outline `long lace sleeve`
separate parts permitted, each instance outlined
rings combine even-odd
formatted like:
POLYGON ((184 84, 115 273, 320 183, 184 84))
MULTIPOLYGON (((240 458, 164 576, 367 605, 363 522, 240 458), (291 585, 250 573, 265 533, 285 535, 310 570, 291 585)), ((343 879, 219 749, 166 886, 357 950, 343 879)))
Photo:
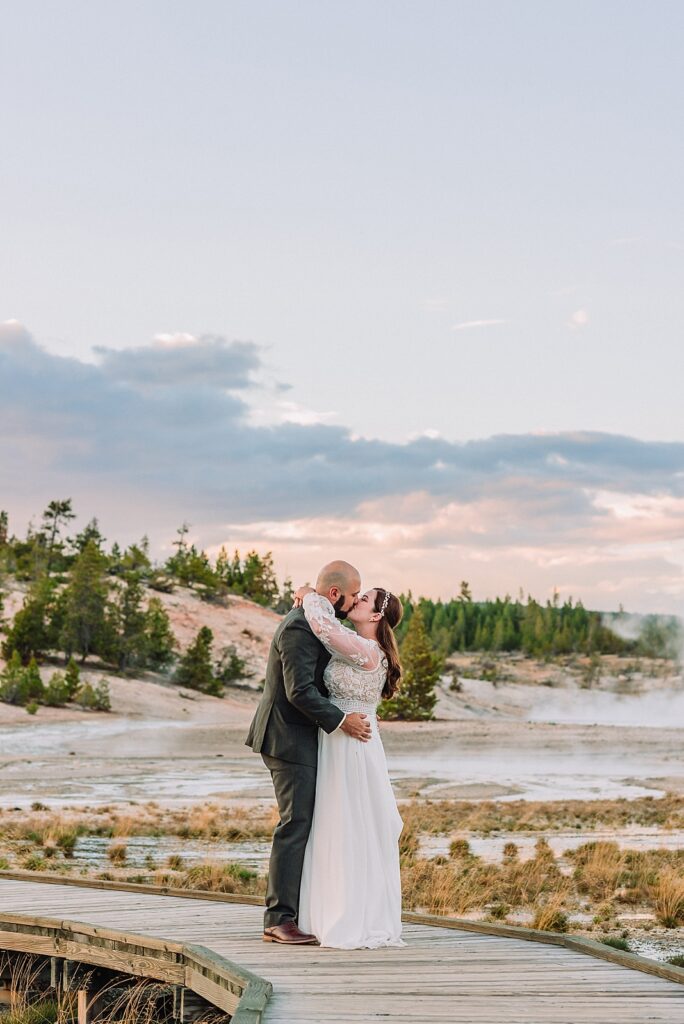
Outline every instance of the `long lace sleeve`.
POLYGON ((333 606, 327 598, 316 593, 307 593, 303 599, 303 608, 307 621, 313 632, 331 654, 341 657, 349 663, 366 671, 373 671, 379 666, 381 653, 379 646, 375 641, 361 637, 354 631, 342 625, 335 616, 333 606))

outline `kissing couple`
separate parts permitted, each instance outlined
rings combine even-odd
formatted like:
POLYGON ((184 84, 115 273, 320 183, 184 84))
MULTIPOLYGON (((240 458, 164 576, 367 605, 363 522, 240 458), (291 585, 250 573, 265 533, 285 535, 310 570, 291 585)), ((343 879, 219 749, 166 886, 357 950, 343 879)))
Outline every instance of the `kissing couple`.
POLYGON ((263 693, 245 742, 262 757, 272 776, 280 819, 274 833, 269 869, 263 939, 270 942, 324 946, 344 949, 401 946, 401 889, 398 841, 403 826, 389 778, 376 712, 379 701, 395 694, 402 674, 394 631, 403 616, 401 601, 386 588, 374 588, 362 593, 359 571, 345 561, 333 561, 321 569, 314 588, 302 587, 296 592, 294 606, 277 627, 271 644, 263 693), (354 629, 341 624, 346 617, 354 629))

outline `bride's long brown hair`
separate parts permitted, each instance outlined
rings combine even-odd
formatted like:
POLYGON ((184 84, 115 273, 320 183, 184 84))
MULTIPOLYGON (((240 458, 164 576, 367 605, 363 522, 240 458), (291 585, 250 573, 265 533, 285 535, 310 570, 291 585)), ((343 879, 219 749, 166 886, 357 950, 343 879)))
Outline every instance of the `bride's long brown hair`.
MULTIPOLYGON (((394 630, 399 624, 403 616, 403 607, 396 595, 390 594, 384 613, 378 623, 377 640, 386 656, 388 664, 387 678, 382 693, 383 699, 388 699, 394 696, 398 688, 401 679, 402 671, 394 630)), ((381 612, 387 592, 384 588, 374 588, 376 592, 374 607, 374 612, 381 612)))

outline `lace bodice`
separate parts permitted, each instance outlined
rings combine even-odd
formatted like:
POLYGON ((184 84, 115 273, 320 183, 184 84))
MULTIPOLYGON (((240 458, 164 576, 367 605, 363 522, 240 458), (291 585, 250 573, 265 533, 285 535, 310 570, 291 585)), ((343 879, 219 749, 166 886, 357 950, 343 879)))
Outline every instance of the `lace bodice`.
POLYGON ((333 657, 325 669, 324 678, 331 700, 346 710, 352 710, 350 704, 376 707, 379 702, 386 679, 387 663, 383 651, 375 640, 363 638, 354 631, 342 625, 335 617, 333 606, 327 598, 315 593, 307 593, 303 600, 304 613, 312 630, 333 657))

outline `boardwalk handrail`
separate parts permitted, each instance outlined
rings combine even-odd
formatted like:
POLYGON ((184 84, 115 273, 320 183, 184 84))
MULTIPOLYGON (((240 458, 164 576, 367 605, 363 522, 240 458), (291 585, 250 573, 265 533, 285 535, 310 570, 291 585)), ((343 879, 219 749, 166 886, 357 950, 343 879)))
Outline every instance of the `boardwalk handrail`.
POLYGON ((201 945, 178 942, 96 926, 81 922, 21 914, 7 914, 0 911, 0 949, 36 955, 59 957, 188 988, 231 1016, 232 1024, 260 1024, 265 1006, 272 991, 271 983, 201 945))
MULTIPOLYGON (((614 948, 598 941, 565 933, 537 930, 514 925, 468 920, 410 912, 404 912, 401 919, 406 923, 473 932, 558 946, 684 985, 684 968, 614 948)), ((0 883, 3 879, 121 891, 258 906, 263 906, 263 897, 243 894, 235 894, 96 879, 79 879, 41 872, 0 870, 0 883)), ((262 979, 251 976, 265 985, 269 984, 262 979)), ((245 1022, 259 1019, 245 1017, 245 1022)), ((230 965, 236 970, 241 971, 236 965, 230 965)))

